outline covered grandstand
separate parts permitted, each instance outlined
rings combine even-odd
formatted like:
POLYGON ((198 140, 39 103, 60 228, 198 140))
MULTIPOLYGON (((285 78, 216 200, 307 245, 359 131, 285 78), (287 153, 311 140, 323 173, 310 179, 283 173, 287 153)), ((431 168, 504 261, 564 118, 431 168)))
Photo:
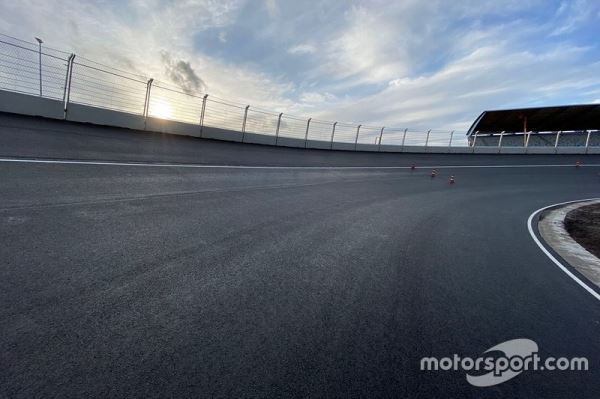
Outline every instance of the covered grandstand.
POLYGON ((469 145, 474 146, 536 147, 600 147, 600 104, 587 104, 585 105, 573 105, 531 108, 484 111, 475 121, 467 133, 469 145))

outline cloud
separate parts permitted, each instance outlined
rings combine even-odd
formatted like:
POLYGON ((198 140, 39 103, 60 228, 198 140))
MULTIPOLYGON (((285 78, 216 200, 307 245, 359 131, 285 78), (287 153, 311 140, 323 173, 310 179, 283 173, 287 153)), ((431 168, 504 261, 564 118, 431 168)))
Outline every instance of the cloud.
POLYGON ((300 44, 291 47, 286 51, 290 54, 300 54, 298 55, 306 54, 310 54, 315 53, 317 49, 314 45, 308 44, 300 44))
POLYGON ((585 22, 593 16, 593 10, 599 8, 596 0, 589 1, 587 0, 576 0, 572 1, 562 1, 556 13, 556 23, 559 25, 552 31, 551 35, 560 35, 570 33, 583 26, 585 22))
POLYGON ((280 13, 279 5, 277 0, 265 0, 265 4, 267 11, 268 15, 272 18, 276 18, 279 17, 280 13))
POLYGON ((186 94, 199 94, 206 91, 206 83, 199 77, 191 66, 189 62, 181 60, 174 60, 168 52, 163 51, 161 54, 162 61, 166 70, 166 74, 172 82, 179 86, 186 94))
POLYGON ((483 109, 588 102, 598 99, 600 94, 600 46, 597 40, 600 12, 597 1, 510 0, 494 1, 466 0, 449 5, 445 0, 362 1, 336 2, 316 0, 308 7, 301 2, 290 0, 265 0, 259 3, 248 0, 213 0, 101 2, 23 0, 18 2, 3 2, 0 6, 0 31, 26 39, 39 35, 47 44, 119 68, 159 80, 172 81, 189 91, 203 91, 209 86, 209 94, 266 109, 301 116, 387 126, 466 128, 483 109))

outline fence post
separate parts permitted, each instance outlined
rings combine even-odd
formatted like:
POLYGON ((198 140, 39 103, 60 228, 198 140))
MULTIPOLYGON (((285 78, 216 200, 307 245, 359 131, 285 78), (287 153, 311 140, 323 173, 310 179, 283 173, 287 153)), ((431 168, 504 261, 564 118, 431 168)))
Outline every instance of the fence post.
POLYGON ((587 135, 585 147, 586 149, 586 154, 588 153, 590 140, 591 136, 591 130, 588 130, 587 135))
POLYGON ((476 145, 477 138, 478 136, 478 132, 480 131, 476 131, 474 137, 471 147, 472 145, 473 149, 476 145))
POLYGON ((529 145, 530 138, 531 132, 528 132, 525 137, 525 148, 527 149, 529 145))
POLYGON ((309 129, 310 123, 312 119, 313 118, 309 118, 307 121, 307 123, 305 135, 305 149, 307 146, 307 142, 309 129))
POLYGON ((560 136, 562 131, 558 131, 557 133, 554 148, 555 146, 555 152, 556 154, 557 150, 559 142, 560 136))
POLYGON ((41 38, 35 37, 35 38, 39 45, 39 49, 38 53, 39 57, 39 97, 42 97, 42 48, 42 44, 43 42, 41 38))
POLYGON ((64 119, 66 119, 69 100, 70 98, 70 93, 72 77, 73 61, 74 63, 75 54, 71 54, 68 59, 67 70, 65 78, 65 82, 63 95, 64 111, 64 119))
POLYGON ((498 145, 499 150, 500 149, 502 148, 502 144, 503 138, 505 131, 502 131, 500 134, 498 145))
POLYGON ((279 144, 278 143, 279 132, 280 130, 281 120, 283 113, 280 113, 278 117, 278 120, 276 130, 276 136, 275 145, 279 144))
POLYGON ((451 147, 452 145, 453 137, 454 133, 454 129, 452 132, 451 130, 450 137, 448 147, 451 147))
POLYGON ((404 150, 405 142, 407 131, 409 129, 405 128, 404 131, 402 141, 401 148, 402 146, 402 151, 404 150))
POLYGON ((204 120, 205 114, 206 105, 208 94, 205 94, 203 97, 201 110, 200 121, 200 137, 202 137, 203 133, 204 120))
POLYGON ((148 80, 146 90, 146 95, 144 105, 144 118, 147 118, 149 109, 150 97, 151 89, 153 81, 152 77, 151 79, 148 80))
POLYGON ((242 126, 242 142, 244 142, 244 140, 246 125, 249 106, 251 105, 247 105, 245 108, 243 121, 242 126))
POLYGON ((360 129, 362 125, 359 124, 357 127, 357 130, 355 140, 355 144, 354 149, 356 152, 357 148, 357 144, 359 136, 360 130, 360 129))
POLYGON ((379 139, 378 147, 378 151, 381 151, 381 146, 382 138, 385 127, 382 127, 380 132, 379 139))
POLYGON ((430 135, 431 129, 427 131, 426 139, 425 143, 425 147, 428 147, 428 143, 430 135))
POLYGON ((336 126, 338 122, 337 121, 333 123, 331 138, 331 142, 330 149, 333 149, 334 138, 336 126))

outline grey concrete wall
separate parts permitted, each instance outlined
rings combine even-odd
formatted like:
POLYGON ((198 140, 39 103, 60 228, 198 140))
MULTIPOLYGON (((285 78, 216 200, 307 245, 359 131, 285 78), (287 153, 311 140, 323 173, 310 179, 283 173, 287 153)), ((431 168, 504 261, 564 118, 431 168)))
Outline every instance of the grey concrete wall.
POLYGON ((554 154, 555 152, 555 148, 553 147, 528 147, 526 151, 527 153, 532 154, 554 154))
POLYGON ((161 118, 148 117, 146 121, 145 130, 150 131, 164 133, 183 135, 191 136, 196 137, 200 137, 200 126, 192 124, 169 120, 159 119, 161 118))
POLYGON ((335 150, 339 150, 354 151, 355 149, 355 144, 353 143, 342 143, 334 142, 333 145, 333 149, 335 150))
POLYGON ((242 140, 242 132, 223 129, 207 126, 202 127, 202 133, 201 137, 206 138, 222 140, 226 141, 230 141, 241 142, 242 140))
POLYGON ((450 153, 455 154, 453 153, 464 154, 472 153, 474 152, 474 148, 470 147, 450 147, 448 153, 450 153))
POLYGON ((286 137, 279 136, 277 140, 277 146, 281 146, 299 148, 305 148, 305 144, 303 139, 294 138, 286 137))
POLYGON ((144 116, 100 108, 74 103, 70 103, 68 106, 67 117, 66 119, 70 121, 90 123, 101 125, 122 127, 131 129, 144 130, 144 116))
POLYGON ((379 151, 379 147, 377 144, 359 143, 357 145, 357 151, 368 151, 375 152, 379 151))
POLYGON ((488 154, 499 153, 500 151, 501 150, 497 147, 483 147, 475 146, 477 147, 473 147, 472 149, 474 153, 488 154))
POLYGON ((4 112, 21 114, 25 115, 38 116, 56 119, 64 119, 64 106, 63 101, 25 94, 0 90, 0 111, 4 112))
POLYGON ((590 154, 600 154, 600 147, 589 147, 587 153, 590 154))
POLYGON ((266 135, 254 133, 250 133, 246 132, 243 136, 243 142, 248 143, 268 145, 275 145, 276 137, 273 135, 266 135))
POLYGON ((327 141, 313 140, 308 140, 307 143, 307 148, 318 149, 330 149, 331 147, 331 142, 327 141))
POLYGON ((584 148, 586 147, 558 147, 556 153, 559 154, 585 154, 586 149, 584 148))
POLYGON ((402 152, 402 147, 400 146, 388 145, 382 144, 380 147, 380 151, 383 152, 402 152))
MULTIPOLYGON (((427 148, 424 146, 405 146, 402 151, 402 152, 409 153, 423 153, 427 152, 427 148)), ((446 150, 447 150, 447 148, 443 148, 446 150)))
MULTIPOLYGON (((82 122, 156 132, 231 141, 268 145, 274 145, 299 148, 331 149, 349 151, 370 151, 393 152, 422 153, 472 153, 491 154, 495 153, 510 154, 586 154, 600 154, 600 147, 566 146, 560 146, 556 149, 552 146, 531 146, 527 148, 520 146, 506 147, 499 148, 495 146, 459 147, 435 146, 401 146, 360 143, 356 145, 350 142, 342 143, 317 140, 309 140, 305 143, 304 139, 300 138, 282 137, 277 138, 273 135, 263 135, 256 133, 247 133, 214 127, 205 126, 201 129, 199 125, 150 117, 146 119, 141 115, 100 108, 76 103, 70 103, 66 117, 68 121, 82 122)), ((0 112, 5 112, 59 119, 65 119, 62 101, 40 97, 32 95, 0 90, 0 112)), ((596 139, 600 141, 598 133, 589 141, 594 145, 596 139)), ((505 136, 503 144, 510 136, 505 136)), ((561 144, 563 140, 561 135, 561 144)))
POLYGON ((525 154, 525 148, 523 147, 503 147, 500 149, 500 153, 505 154, 525 154))

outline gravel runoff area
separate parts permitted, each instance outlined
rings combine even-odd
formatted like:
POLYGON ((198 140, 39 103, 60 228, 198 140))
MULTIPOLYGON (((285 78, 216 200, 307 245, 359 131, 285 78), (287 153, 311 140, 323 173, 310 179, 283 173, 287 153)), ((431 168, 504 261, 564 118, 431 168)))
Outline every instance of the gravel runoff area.
POLYGON ((575 209, 569 212, 566 216, 564 221, 564 225, 567 231, 573 239, 591 253, 600 258, 600 204, 592 204, 575 209))

